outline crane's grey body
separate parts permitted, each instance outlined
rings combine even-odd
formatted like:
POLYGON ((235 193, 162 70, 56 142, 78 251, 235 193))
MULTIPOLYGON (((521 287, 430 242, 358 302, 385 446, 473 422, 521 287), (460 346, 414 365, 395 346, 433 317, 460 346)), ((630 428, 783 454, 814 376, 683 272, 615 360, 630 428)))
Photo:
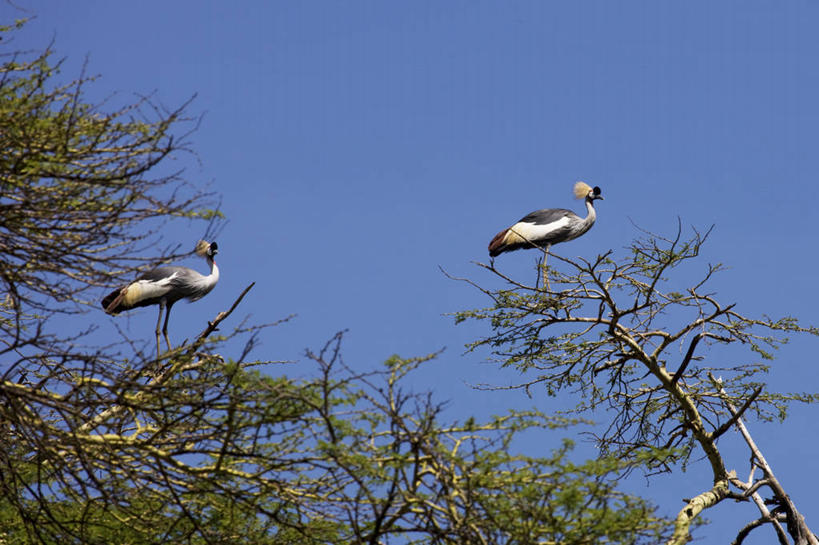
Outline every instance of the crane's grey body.
POLYGON ((580 188, 585 193, 584 197, 587 210, 587 218, 581 218, 571 211, 566 209, 544 209, 535 211, 527 215, 510 227, 497 234, 489 244, 489 253, 492 258, 505 252, 528 248, 543 248, 548 249, 553 244, 575 239, 587 232, 592 226, 596 220, 596 212, 593 205, 594 200, 603 198, 598 187, 592 188, 583 184, 582 188, 575 187, 576 194, 580 188))
POLYGON ((182 298, 195 301, 207 295, 215 286, 219 278, 219 270, 213 259, 219 250, 215 242, 209 244, 202 241, 197 245, 196 253, 206 258, 210 269, 210 274, 204 275, 190 268, 178 266, 162 266, 147 272, 128 285, 110 293, 102 300, 102 306, 107 313, 114 315, 135 308, 159 304, 159 313, 156 330, 157 342, 157 356, 160 352, 160 332, 163 333, 169 350, 171 349, 167 333, 168 321, 172 306, 182 298), (163 312, 165 310, 165 319, 163 329, 159 330, 163 312))
POLYGON ((165 266, 154 269, 142 275, 129 286, 130 296, 126 295, 112 314, 132 308, 159 304, 163 298, 166 304, 170 306, 181 299, 195 301, 207 295, 214 287, 218 278, 218 268, 214 265, 216 276, 205 276, 190 268, 178 266, 165 266))
POLYGON ((587 218, 592 217, 590 221, 585 222, 572 211, 565 209, 543 209, 530 213, 510 228, 526 240, 512 248, 510 244, 504 251, 534 246, 545 247, 558 242, 564 242, 579 237, 591 228, 595 217, 593 208, 587 218))

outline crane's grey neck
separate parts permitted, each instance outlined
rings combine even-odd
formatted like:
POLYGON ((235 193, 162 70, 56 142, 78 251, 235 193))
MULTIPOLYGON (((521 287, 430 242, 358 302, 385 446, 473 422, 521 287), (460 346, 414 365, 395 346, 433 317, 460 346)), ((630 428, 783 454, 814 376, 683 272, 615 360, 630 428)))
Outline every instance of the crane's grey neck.
POLYGON ((585 201, 587 209, 587 215, 581 223, 580 228, 575 236, 576 237, 581 235, 590 229, 596 220, 596 213, 595 209, 593 205, 593 199, 590 197, 586 197, 585 201))
POLYGON ((587 217, 585 219, 590 225, 594 223, 596 219, 596 213, 595 209, 593 205, 593 198, 589 197, 586 197, 585 201, 588 213, 587 217))
POLYGON ((220 275, 218 266, 215 263, 212 256, 207 256, 207 262, 209 266, 210 270, 210 274, 208 276, 204 276, 203 278, 206 288, 208 291, 214 287, 218 281, 220 275))

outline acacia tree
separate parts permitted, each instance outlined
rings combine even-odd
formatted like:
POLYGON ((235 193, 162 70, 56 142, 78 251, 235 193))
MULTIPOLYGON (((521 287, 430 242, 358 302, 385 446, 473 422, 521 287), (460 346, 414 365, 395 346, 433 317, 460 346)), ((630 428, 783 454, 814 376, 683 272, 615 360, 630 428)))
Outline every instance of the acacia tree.
POLYGON ((676 519, 668 544, 680 545, 690 540, 690 527, 700 513, 729 498, 754 504, 759 514, 737 532, 737 545, 755 528, 770 524, 780 543, 813 544, 817 541, 750 435, 743 420, 750 416, 763 420, 784 419, 792 402, 815 402, 819 397, 811 393, 780 393, 769 390, 763 379, 770 369, 771 351, 794 334, 819 334, 818 328, 801 326, 794 318, 749 318, 707 291, 707 283, 722 267, 709 264, 698 278, 687 282, 676 269, 697 257, 710 231, 683 237, 680 227, 671 239, 645 232, 630 245, 628 256, 617 258, 611 250, 591 260, 551 256, 561 264, 547 269, 551 280, 545 289, 504 276, 493 264, 481 265, 503 281, 501 289, 487 289, 471 282, 492 300, 491 307, 456 314, 456 320, 487 320, 493 332, 469 348, 489 347, 502 366, 517 369, 525 377, 517 386, 530 394, 540 388, 548 395, 577 395, 577 405, 566 413, 585 416, 600 408, 607 418, 593 438, 603 454, 616 456, 632 469, 642 468, 649 473, 675 471, 704 456, 711 468, 712 482, 703 484, 700 494, 688 499, 676 519), (717 440, 732 427, 738 428, 747 444, 751 462, 748 481, 739 479, 736 470, 744 468, 724 458, 717 440), (737 346, 737 350, 712 354, 714 344, 737 346), (770 489, 773 507, 759 495, 762 488, 770 489))
POLYGON ((1 468, 3 497, 0 513, 7 543, 109 543, 115 538, 131 543, 354 543, 387 543, 392 537, 407 543, 656 543, 663 526, 647 502, 615 491, 612 476, 623 467, 612 459, 577 464, 567 461, 568 444, 546 456, 532 457, 510 454, 512 439, 524 429, 565 427, 566 421, 533 413, 510 413, 485 422, 441 423, 441 408, 427 393, 413 394, 402 386, 408 374, 429 359, 390 359, 383 370, 360 374, 345 365, 340 356, 340 334, 308 358, 317 368, 311 378, 269 377, 253 370, 254 365, 222 361, 206 338, 230 312, 220 314, 192 345, 152 371, 147 381, 125 373, 107 381, 93 376, 74 382, 71 398, 52 394, 69 382, 55 374, 44 387, 23 389, 4 397, 15 406, 2 412, 10 444, 2 444, 7 457, 1 468))
MULTIPOLYGON (((84 76, 68 83, 55 83, 59 62, 52 64, 50 50, 38 54, 6 53, 0 68, 0 134, 5 154, 0 159, 0 277, 5 289, 0 338, 0 543, 384 543, 390 541, 436 543, 655 543, 664 526, 648 502, 616 491, 613 477, 624 468, 614 457, 575 464, 568 459, 569 443, 540 458, 513 454, 514 439, 525 430, 564 428, 571 421, 530 412, 511 412, 486 421, 444 422, 443 407, 428 394, 408 391, 405 378, 431 358, 392 358, 383 369, 363 374, 342 363, 339 336, 307 358, 316 369, 312 376, 292 378, 277 370, 261 373, 263 362, 247 361, 258 329, 239 323, 232 332, 219 333, 247 291, 238 296, 233 306, 203 325, 203 332, 191 343, 154 359, 127 342, 117 348, 84 346, 50 328, 54 314, 86 312, 88 299, 101 286, 153 263, 133 258, 146 246, 157 247, 156 228, 168 219, 210 217, 205 195, 188 185, 177 171, 167 171, 167 159, 186 150, 186 135, 195 125, 182 108, 167 110, 144 98, 119 109, 87 101, 84 94, 91 80, 84 76), (233 359, 220 356, 224 339, 239 334, 248 336, 243 352, 233 359)), ((172 258, 173 244, 159 254, 172 258)))

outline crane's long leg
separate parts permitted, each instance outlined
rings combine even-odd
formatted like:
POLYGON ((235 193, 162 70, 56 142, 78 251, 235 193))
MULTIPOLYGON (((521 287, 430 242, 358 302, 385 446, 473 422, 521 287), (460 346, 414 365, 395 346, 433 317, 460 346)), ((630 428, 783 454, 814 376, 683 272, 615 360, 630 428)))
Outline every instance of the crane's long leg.
MULTIPOLYGON (((170 313, 173 303, 169 303, 167 306, 167 309, 163 329, 162 331, 165 339, 168 350, 169 351, 171 350, 171 346, 169 340, 167 332, 170 313)), ((157 336, 157 341, 159 344, 159 340, 157 336)))
POLYGON ((546 266, 547 259, 549 254, 548 253, 551 245, 550 244, 545 247, 543 259, 541 265, 544 284, 546 291, 550 291, 550 287, 548 277, 548 270, 546 266))
MULTIPOLYGON (((157 353, 157 358, 158 360, 161 354, 160 335, 161 331, 160 329, 160 325, 162 322, 162 316, 166 306, 164 299, 159 302, 159 311, 158 318, 155 331, 156 335, 157 353)), ((166 324, 167 322, 167 316, 166 318, 166 324)))

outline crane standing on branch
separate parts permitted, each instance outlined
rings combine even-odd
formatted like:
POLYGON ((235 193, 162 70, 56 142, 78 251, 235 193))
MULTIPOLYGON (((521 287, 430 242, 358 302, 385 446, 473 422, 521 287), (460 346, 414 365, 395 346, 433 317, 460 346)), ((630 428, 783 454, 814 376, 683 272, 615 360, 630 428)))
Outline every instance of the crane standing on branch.
POLYGON ((502 253, 527 248, 544 248, 544 256, 542 265, 545 284, 548 288, 547 272, 545 267, 549 249, 552 244, 568 241, 579 237, 589 230, 596 220, 596 213, 592 202, 597 199, 602 200, 600 187, 592 187, 579 180, 574 187, 574 194, 576 198, 585 200, 588 213, 586 218, 582 219, 573 212, 566 209, 543 209, 532 212, 510 227, 500 232, 493 238, 488 247, 489 255, 493 258, 502 253))
POLYGON ((206 276, 190 268, 178 266, 164 266, 151 270, 124 287, 113 291, 104 298, 101 303, 106 313, 115 315, 123 311, 142 306, 159 305, 159 314, 156 327, 157 358, 160 354, 160 324, 162 320, 163 311, 166 311, 164 325, 162 331, 169 351, 171 347, 167 331, 170 312, 174 303, 183 298, 194 301, 203 297, 213 289, 219 278, 219 270, 213 259, 219 250, 216 242, 209 243, 201 239, 196 245, 195 252, 198 256, 206 258, 211 273, 206 276))

